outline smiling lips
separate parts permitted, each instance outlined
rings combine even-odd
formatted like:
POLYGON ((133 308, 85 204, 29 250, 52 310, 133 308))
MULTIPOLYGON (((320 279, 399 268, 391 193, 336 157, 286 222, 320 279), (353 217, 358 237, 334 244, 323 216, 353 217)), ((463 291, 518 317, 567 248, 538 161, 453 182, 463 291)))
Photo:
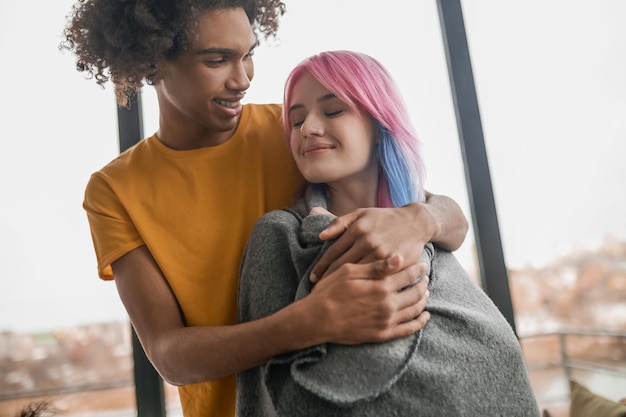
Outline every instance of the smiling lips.
POLYGON ((329 149, 334 149, 335 147, 334 145, 326 143, 313 143, 315 144, 310 144, 305 147, 302 153, 302 156, 306 158, 307 157, 313 156, 319 153, 321 153, 329 149))
POLYGON ((215 102, 222 106, 230 108, 235 108, 240 105, 240 101, 239 100, 235 101, 228 101, 217 99, 216 98, 215 102))
POLYGON ((242 109, 241 101, 240 100, 240 96, 232 99, 217 99, 217 98, 213 100, 216 104, 220 106, 222 114, 227 117, 237 117, 240 113, 242 109))

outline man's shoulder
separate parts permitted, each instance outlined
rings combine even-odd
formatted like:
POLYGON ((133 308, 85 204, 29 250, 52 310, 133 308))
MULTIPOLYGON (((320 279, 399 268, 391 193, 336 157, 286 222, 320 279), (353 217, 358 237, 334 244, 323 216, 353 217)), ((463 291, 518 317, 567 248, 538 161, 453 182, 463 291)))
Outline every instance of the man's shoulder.
POLYGON ((263 127, 282 130, 282 105, 270 103, 268 104, 261 104, 252 103, 244 105, 244 122, 247 126, 254 127, 254 130, 262 129, 263 127))
POLYGON ((151 137, 140 141, 136 144, 118 155, 99 169, 92 173, 90 182, 100 180, 108 183, 128 180, 129 172, 138 169, 139 161, 145 160, 147 151, 149 152, 151 137))
POLYGON ((282 111, 282 105, 278 103, 249 103, 244 105, 244 108, 247 108, 250 112, 255 114, 260 113, 271 113, 280 116, 282 111))

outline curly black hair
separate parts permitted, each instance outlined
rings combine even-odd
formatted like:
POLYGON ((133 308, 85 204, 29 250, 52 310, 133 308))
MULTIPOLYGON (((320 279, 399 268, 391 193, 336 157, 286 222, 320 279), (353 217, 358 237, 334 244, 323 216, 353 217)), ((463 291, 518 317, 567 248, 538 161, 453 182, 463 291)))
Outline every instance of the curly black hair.
POLYGON ((279 19, 287 10, 281 0, 78 0, 67 17, 67 22, 59 48, 73 53, 76 57, 76 69, 94 79, 101 87, 110 80, 114 85, 118 106, 127 106, 145 82, 152 85, 159 80, 159 64, 165 60, 173 60, 188 47, 188 35, 202 13, 211 10, 242 7, 253 25, 267 38, 275 36, 279 25, 279 19))

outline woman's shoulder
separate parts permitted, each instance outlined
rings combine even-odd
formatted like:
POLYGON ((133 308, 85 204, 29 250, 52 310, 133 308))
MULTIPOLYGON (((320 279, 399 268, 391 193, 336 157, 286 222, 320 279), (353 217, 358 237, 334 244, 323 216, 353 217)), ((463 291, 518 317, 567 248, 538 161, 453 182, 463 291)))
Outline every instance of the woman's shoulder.
POLYGON ((271 233, 276 234, 277 230, 283 234, 286 232, 291 232, 296 231, 300 228, 302 220, 298 215, 286 207, 285 209, 273 210, 260 217, 256 222, 253 229, 253 234, 266 234, 271 233))
POLYGON ((275 210, 267 213, 258 219, 255 223, 250 234, 246 245, 245 258, 251 257, 256 258, 259 254, 264 255, 270 254, 276 257, 276 253, 287 254, 291 252, 294 247, 298 247, 299 237, 301 226, 299 219, 288 212, 283 210, 275 210))

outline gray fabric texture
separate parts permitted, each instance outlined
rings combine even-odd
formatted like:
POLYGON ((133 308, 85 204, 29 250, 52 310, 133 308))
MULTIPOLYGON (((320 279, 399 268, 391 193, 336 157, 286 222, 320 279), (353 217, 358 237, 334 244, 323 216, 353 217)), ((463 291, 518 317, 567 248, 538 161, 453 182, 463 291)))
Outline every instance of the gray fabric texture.
MULTIPOLYGON (((264 365, 239 374, 237 378, 237 417, 356 416, 539 416, 539 409, 533 394, 518 341, 508 323, 490 299, 470 278, 452 254, 428 243, 421 258, 430 264, 430 296, 427 307, 432 317, 425 328, 416 334, 385 343, 354 346, 324 344, 274 358, 264 365)), ((238 309, 239 321, 244 322, 264 317, 309 294, 312 289, 308 277, 311 268, 331 242, 321 242, 317 236, 332 220, 332 215, 307 215, 312 207, 327 207, 322 195, 310 188, 304 198, 291 208, 268 213, 257 222, 252 233, 241 264, 238 309)))

